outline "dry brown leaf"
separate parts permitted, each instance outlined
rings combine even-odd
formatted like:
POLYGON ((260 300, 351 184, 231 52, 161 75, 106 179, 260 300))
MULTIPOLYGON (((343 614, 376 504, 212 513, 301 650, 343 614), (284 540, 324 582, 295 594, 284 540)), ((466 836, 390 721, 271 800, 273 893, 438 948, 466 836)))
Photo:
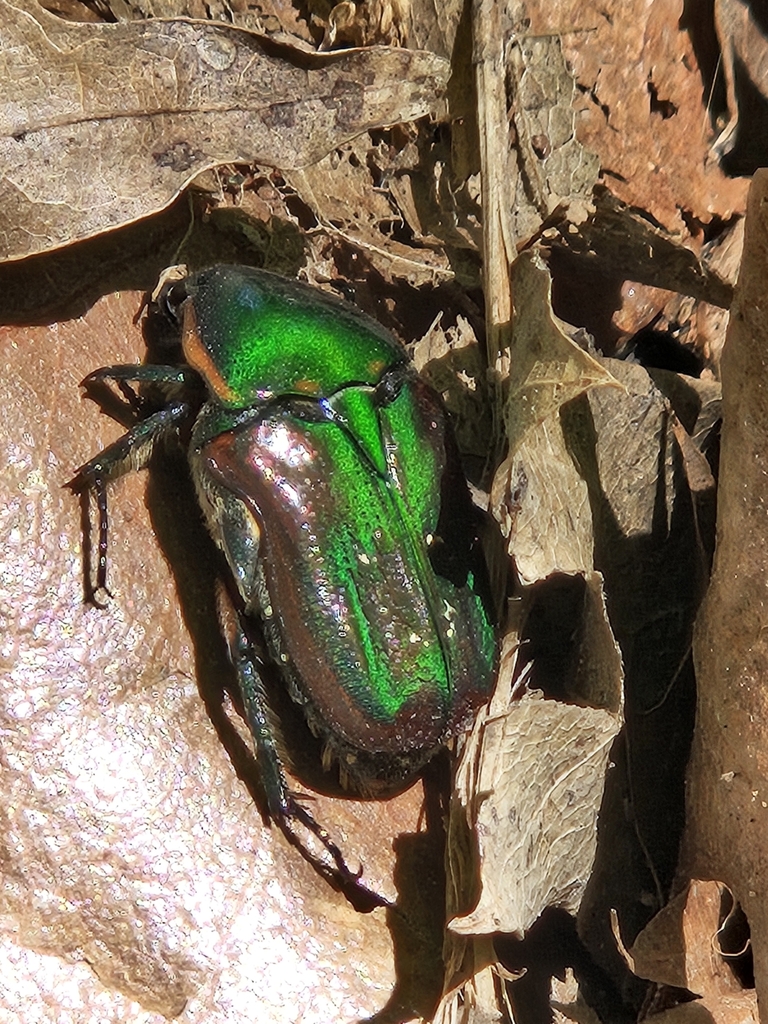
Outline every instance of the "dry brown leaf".
POLYGON ((768 567, 768 534, 765 509, 765 466, 768 449, 768 404, 766 386, 768 342, 765 280, 768 270, 768 171, 757 172, 750 191, 743 260, 721 366, 723 382, 723 421, 718 504, 718 540, 712 579, 696 628, 695 649, 698 685, 697 721, 688 782, 687 868, 693 877, 722 879, 734 893, 748 918, 752 939, 757 992, 761 1005, 768 997, 768 764, 764 725, 768 718, 765 683, 768 661, 765 584, 768 567))
POLYGON ((491 507, 508 541, 508 551, 514 555, 516 569, 523 583, 532 583, 554 572, 573 573, 588 571, 593 563, 593 524, 587 489, 567 448, 558 416, 552 416, 530 432, 514 454, 509 456, 496 473, 491 494, 491 507))
POLYGON ((595 385, 622 387, 606 368, 569 338, 551 308, 551 281, 538 253, 525 253, 515 264, 515 318, 510 363, 509 395, 505 409, 510 453, 495 474, 490 505, 506 539, 522 583, 532 583, 555 572, 576 573, 590 572, 593 567, 593 525, 586 483, 578 470, 564 436, 559 413, 562 406, 595 385))
POLYGON ((559 242, 589 265, 599 267, 607 277, 624 275, 627 280, 639 281, 647 285, 679 292, 726 309, 730 305, 733 294, 732 284, 722 278, 714 267, 676 237, 652 222, 647 215, 627 206, 602 187, 596 191, 594 215, 577 228, 569 225, 559 233, 559 242))
MULTIPOLYGON (((532 35, 562 33, 563 53, 577 81, 577 137, 588 150, 597 154, 613 194, 632 206, 645 211, 672 234, 688 236, 683 210, 707 224, 714 215, 725 218, 744 209, 746 182, 728 178, 708 156, 713 134, 707 120, 705 91, 691 36, 681 25, 680 0, 608 0, 597 9, 591 0, 530 0, 526 5, 532 35)), ((703 9, 696 17, 706 17, 703 9)))
POLYGON ((558 217, 580 222, 591 208, 590 195, 598 174, 598 160, 576 140, 573 76, 566 65, 556 33, 534 39, 527 34, 528 18, 527 5, 514 0, 502 5, 489 0, 477 0, 473 5, 472 61, 475 80, 483 218, 482 248, 486 310, 487 352, 493 367, 501 350, 509 345, 513 304, 511 268, 519 247, 539 232, 545 220, 558 209, 558 217))
MULTIPOLYGON (((596 564, 603 575, 611 626, 621 648, 625 666, 625 727, 615 744, 615 768, 607 777, 594 869, 579 914, 579 932, 595 960, 625 991, 634 986, 641 1000, 643 987, 631 978, 608 929, 609 911, 616 907, 627 944, 663 904, 673 880, 683 822, 683 772, 690 745, 694 683, 690 655, 692 624, 706 580, 709 562, 699 539, 684 457, 675 439, 676 422, 669 405, 642 366, 608 360, 608 365, 627 390, 596 388, 564 410, 562 419, 568 444, 588 488, 594 528, 596 564)), ((694 431, 702 404, 676 398, 688 426, 694 431)), ((706 482, 712 495, 711 475, 706 482)))
MULTIPOLYGON (((628 661, 626 684, 634 716, 627 724, 635 784, 624 790, 625 810, 616 802, 626 768, 625 755, 616 757, 622 767, 609 775, 602 832, 604 846, 599 870, 589 889, 585 919, 598 914, 614 884, 627 890, 626 867, 615 862, 613 834, 626 851, 635 841, 653 870, 656 857, 669 857, 644 839, 654 827, 660 794, 656 785, 651 800, 636 784, 649 770, 645 760, 661 764, 681 745, 687 750, 684 726, 676 724, 670 695, 689 654, 690 630, 707 564, 707 553, 699 551, 689 488, 695 484, 702 499, 712 494, 712 476, 692 472, 703 467, 691 457, 690 484, 682 470, 687 464, 674 439, 678 425, 668 403, 642 366, 607 360, 604 369, 620 387, 595 387, 527 434, 517 453, 497 475, 491 502, 505 529, 510 526, 509 549, 526 582, 559 566, 570 565, 576 571, 591 567, 593 556, 604 575, 612 626, 628 661), (664 752, 653 745, 661 731, 669 730, 664 752), (631 841, 621 832, 638 830, 631 841)), ((717 387, 655 371, 689 430, 695 434, 717 387)), ((610 658, 613 640, 605 619, 598 615, 590 620, 612 640, 601 647, 610 658)), ((580 649, 589 651, 587 673, 602 644, 583 638, 580 649)), ((558 764, 558 746, 541 737, 539 749, 558 764)), ((591 678, 611 678, 609 666, 600 666, 591 678)), ((577 691, 583 694, 591 689, 582 684, 577 691)), ((587 703, 604 705, 605 697, 587 703)), ((495 820, 505 821, 503 809, 495 820)))
POLYGON ((516 452, 528 432, 555 414, 564 403, 595 386, 621 386, 604 366, 573 342, 552 310, 550 276, 541 258, 536 252, 522 254, 516 262, 514 280, 515 314, 510 361, 509 391, 505 411, 505 416, 510 452, 516 452))
MULTIPOLYGON (((72 928, 59 928, 60 915, 48 933, 57 943, 54 957, 43 957, 11 942, 3 944, 6 1010, 18 1016, 18 1005, 29 1009, 27 992, 37 989, 35 1007, 76 989, 73 1005, 82 1013, 80 1019, 104 1020, 106 999, 118 999, 109 1012, 121 1020, 131 1021, 134 1010, 115 985, 147 1005, 172 1012, 190 992, 194 995, 186 1013, 189 1020, 223 1020, 227 1013, 246 1013, 283 995, 289 1004, 275 1009, 276 1019, 312 1021, 311 1011, 300 1001, 305 991, 328 1020, 379 1010, 392 992, 393 976, 389 936, 379 926, 347 919, 333 902, 329 906, 275 836, 262 829, 252 804, 231 779, 231 765, 189 685, 195 667, 183 668, 190 661, 189 643, 176 609, 178 599, 148 527, 140 481, 125 481, 114 505, 115 568, 122 593, 128 595, 124 617, 119 619, 117 636, 97 617, 87 621, 96 633, 80 630, 79 595, 55 579, 69 579, 77 553, 66 546, 79 534, 62 498, 58 505, 51 497, 64 477, 62 466, 52 475, 45 457, 74 464, 98 446, 98 439, 88 437, 94 425, 111 431, 97 415, 84 423, 81 407, 37 386, 19 371, 20 386, 6 399, 7 461, 15 489, 8 493, 6 554, 13 554, 13 579, 24 580, 10 596, 24 615, 13 623, 16 640, 5 652, 15 683, 23 675, 33 689, 32 698, 17 686, 9 690, 18 703, 7 710, 6 735, 20 729, 24 735, 13 741, 10 754, 21 758, 26 748, 42 752, 34 763, 18 762, 30 771, 13 771, 13 765, 2 770, 18 804, 4 808, 10 824, 5 833, 27 842, 33 866, 25 876, 22 853, 12 847, 5 877, 7 900, 19 896, 13 908, 33 906, 34 914, 29 916, 29 935, 38 949, 41 932, 37 890, 60 912, 61 897, 85 891, 85 882, 93 883, 86 898, 102 902, 89 917, 79 903, 68 920, 72 928), (101 803, 86 807, 96 822, 88 818, 73 841, 69 827, 72 813, 87 814, 70 795, 71 760, 63 763, 55 756, 63 743, 44 745, 57 716, 41 713, 31 723, 22 720, 23 700, 36 707, 34 689, 44 675, 46 660, 53 676, 59 663, 70 665, 69 633, 62 638, 55 628, 57 615, 81 649, 83 662, 59 679, 66 699, 75 703, 73 717, 65 700, 60 723, 74 752, 83 735, 110 743, 115 732, 127 740, 127 750, 142 750, 144 764, 156 771, 150 782, 138 782, 152 798, 160 791, 151 809, 157 808, 161 834, 156 836, 152 821, 143 834, 132 818, 125 833, 132 845, 126 858, 109 807, 101 803), (190 834, 194 850, 183 884, 191 888, 199 877, 210 881, 222 896, 215 909, 220 914, 198 943, 198 902, 190 909, 172 887, 187 866, 190 834), (42 825, 38 816, 50 813, 37 790, 30 795, 28 777, 35 780, 41 763, 50 763, 55 782, 65 784, 66 796, 42 825), (40 408, 60 405, 61 420, 85 424, 75 441, 85 449, 63 458, 58 421, 40 408), (53 856, 46 863, 55 869, 45 876, 40 867, 40 837, 63 837, 68 873, 61 882, 61 868, 53 856), (139 878, 143 886, 140 913, 134 918, 144 926, 144 933, 119 932, 116 939, 111 923, 120 921, 119 910, 129 907, 129 915, 139 903, 131 886, 139 878), (251 930, 267 917, 284 943, 270 960, 270 946, 251 930), (61 950, 71 960, 85 955, 102 975, 110 992, 95 981, 90 967, 61 962, 61 950), (102 877, 113 878, 119 867, 128 880, 126 893, 100 885, 102 877), (149 880, 145 883, 142 839, 150 837, 150 848, 157 860, 149 864, 149 880), (192 921, 178 946, 174 929, 180 913, 192 921), (157 896, 168 917, 160 921, 145 904, 157 896), (29 546, 41 532, 49 539, 29 561, 29 546), (154 889, 158 864, 166 871, 167 887, 154 889), (112 707, 115 691, 123 696, 123 718, 112 707), (210 935, 221 960, 209 954, 203 940, 210 935), (261 869, 271 857, 280 868, 274 875, 261 869), (279 963, 294 971, 282 987, 279 963), (273 879, 298 881, 290 892, 273 879), (197 825, 201 820, 211 825, 212 840, 197 825), (158 721, 157 708, 167 699, 166 717, 158 721), (17 476, 20 458, 29 466, 26 476, 17 476), (327 940, 340 934, 344 952, 327 940), (110 670, 124 657, 129 668, 110 670), (114 656, 100 645, 117 644, 114 656), (46 561, 53 576, 42 577, 46 561), (165 743, 170 763, 159 752, 165 743), (18 408, 25 421, 13 419, 18 408), (111 830, 104 842, 104 822, 111 830), (78 689, 87 693, 79 704, 78 689), (155 600, 162 603, 162 613, 156 610, 155 600), (259 866, 254 870, 252 848, 259 866), (170 836, 179 843, 169 848, 170 836), (375 971, 367 960, 372 953, 375 971), (232 936, 246 935, 239 943, 232 936)), ((512 425, 524 435, 516 457, 526 476, 529 504, 518 511, 518 529, 509 528, 513 551, 527 581, 561 567, 578 574, 592 568, 592 531, 596 520, 601 546, 598 555, 608 563, 606 590, 624 649, 627 652, 634 699, 646 707, 663 696, 676 681, 668 660, 677 663, 682 655, 667 650, 668 621, 679 620, 681 633, 685 633, 689 604, 684 605, 677 594, 677 575, 688 573, 695 585, 699 578, 683 551, 674 540, 667 547, 655 535, 667 531, 672 536, 685 514, 688 486, 710 493, 712 479, 640 367, 619 367, 615 369, 632 396, 615 388, 593 390, 587 398, 576 399, 577 412, 594 433, 580 448, 570 428, 578 417, 563 401, 581 392, 592 371, 568 361, 579 358, 566 345, 561 366, 546 369, 540 378, 534 370, 528 386, 535 413, 512 425), (656 602, 651 610, 645 600, 649 592, 656 602), (594 463, 582 458, 587 448, 594 463)), ((543 78, 548 74, 548 61, 564 50, 571 60, 577 50, 581 89, 577 128, 594 129, 597 119, 621 121, 621 136, 614 139, 607 123, 594 133, 616 190, 627 202, 647 203, 654 213, 671 214, 664 223, 672 232, 681 228, 669 201, 683 193, 683 202, 695 203, 694 216, 710 216, 710 197, 704 186, 713 187, 712 210, 725 217, 730 206, 727 195, 737 195, 743 184, 730 182, 709 168, 704 175, 696 168, 702 147, 691 125, 701 83, 695 64, 683 53, 677 27, 680 3, 654 0, 648 13, 632 0, 623 6, 610 2, 606 11, 618 26, 608 45, 609 18, 599 22, 597 36, 587 32, 555 38, 560 30, 595 25, 593 6, 567 2, 547 6, 550 46, 543 37, 519 36, 513 47, 515 59, 528 52, 548 56, 516 70, 510 125, 540 163, 529 166, 524 193, 539 181, 548 144, 574 122, 554 122, 550 133, 550 118, 559 116, 550 100, 566 101, 562 83, 543 78), (657 108, 655 111, 646 75, 645 51, 652 57, 657 108), (690 150, 695 173, 689 175, 689 155, 675 150, 675 131, 690 150), (671 40, 674 60, 659 56, 659 39, 671 40), (651 174, 638 162, 650 155, 659 165, 651 174), (659 111, 668 102, 679 111, 664 119, 659 111), (637 128, 631 115, 643 112, 637 128), (522 108, 514 107, 514 98, 523 99, 522 108), (623 77, 624 93, 615 86, 623 77), (628 59, 622 49, 630 40, 628 59), (597 71, 593 80, 582 72, 597 71), (537 90, 545 94, 539 106, 537 90)), ((326 281, 337 273, 328 239, 354 255, 357 267, 370 264, 387 278, 392 267, 405 268, 411 254, 403 243, 384 240, 379 253, 376 231, 388 201, 383 196, 367 196, 368 176, 354 177, 333 163, 345 155, 326 157, 316 174, 288 176, 319 220, 327 222, 309 240, 312 258, 309 275, 326 281), (338 196, 348 190, 354 197, 347 211, 338 196), (363 229, 358 236, 354 219, 362 213, 363 229)), ((600 735, 592 729, 595 711, 528 694, 513 704, 524 735, 536 737, 536 725, 546 720, 552 733, 567 732, 563 745, 564 766, 583 743, 587 755, 577 776, 578 788, 589 795, 578 811, 567 805, 564 812, 575 814, 576 830, 592 833, 596 800, 600 799, 600 735)), ((656 227, 648 234, 648 220, 623 208, 601 257, 607 270, 619 265, 606 253, 624 255, 628 276, 657 275, 669 283, 670 275, 686 275, 687 287, 709 288, 695 259, 684 267, 674 261, 674 245, 666 248, 657 240, 670 237, 656 227), (650 237, 653 245, 653 259, 647 259, 643 247, 650 237), (629 232, 637 244, 630 251, 622 247, 629 232)), ((445 1002, 446 1022, 492 1020, 500 983, 490 970, 482 969, 494 958, 489 938, 462 940, 447 945, 449 979, 475 974, 475 981, 445 1002)), ((392 879, 389 832, 413 832, 418 800, 406 798, 406 811, 389 825, 384 824, 393 812, 386 804, 368 839, 357 834, 355 821, 368 815, 369 807, 343 803, 348 816, 320 797, 317 812, 322 822, 349 832, 354 857, 358 852, 366 868, 366 880, 392 879)), ((586 619, 582 643, 586 658, 574 674, 579 679, 578 692, 606 716, 617 713, 604 710, 615 690, 618 657, 604 614, 597 614, 603 603, 597 575, 590 578, 589 600, 592 614, 586 619)), ((36 347, 62 342, 64 353, 55 344, 51 361, 43 364, 43 378, 55 380, 61 373, 81 373, 117 356, 110 338, 127 331, 127 315, 94 331, 87 341, 92 359, 72 346, 77 334, 65 324, 58 333, 34 335, 33 343, 21 349, 22 369, 35 360, 36 347), (96 357, 100 337, 110 336, 109 356, 96 357)), ((589 843, 577 849, 570 879, 556 856, 546 865, 536 861, 535 870, 519 882, 511 923, 527 921, 538 903, 564 892, 574 907, 590 865, 589 843)), ((494 718, 487 738, 490 753, 506 747, 509 761, 477 761, 477 746, 469 747, 461 770, 467 775, 468 805, 472 814, 482 815, 484 792, 476 790, 489 777, 500 775, 504 798, 515 781, 524 787, 529 779, 518 765, 514 728, 494 718)), ((477 180, 473 179, 461 186, 469 199, 465 221, 454 215, 458 205, 442 201, 454 195, 450 163, 435 164, 435 194, 441 197, 442 228, 454 219, 452 240, 466 247, 478 244, 477 180)), ((408 162, 394 190, 416 242, 434 251, 439 218, 426 216, 418 162, 408 162)), ((633 801, 634 792, 621 793, 623 802, 613 806, 608 799, 608 816, 613 812, 638 834, 655 813, 657 819, 664 793, 658 793, 644 806, 633 801)), ((467 862, 457 869, 451 884, 458 885, 453 907, 462 920, 473 920, 466 894, 476 891, 479 881, 471 858, 471 837, 465 830, 467 862)), ((557 336, 557 321, 552 319, 548 293, 532 289, 530 305, 539 311, 530 321, 534 343, 538 332, 557 336)), ((406 278, 423 286, 433 283, 432 275, 446 273, 443 253, 427 253, 437 267, 423 268, 418 252, 406 278)), ((482 834, 498 870, 507 852, 495 816, 484 821, 482 834)), ((530 774, 532 789, 556 802, 562 794, 542 763, 530 774)), ((623 875, 616 886, 633 905, 622 924, 644 900, 640 913, 657 897, 651 883, 641 892, 628 890, 623 875)), ((474 363, 456 393, 467 387, 477 401, 477 415, 468 402, 468 421, 474 419, 481 435, 487 422, 480 415, 481 402, 472 386, 479 380, 474 363)), ((604 850, 604 858, 616 860, 615 873, 630 875, 628 843, 604 850)), ((514 512, 510 479, 521 479, 519 467, 497 482, 508 513, 514 512)), ((532 192, 542 202, 536 209, 549 210, 555 193, 560 194, 552 179, 532 192)), ((436 377, 450 378, 447 354, 431 346, 436 377)), ((556 775, 560 762, 551 758, 548 737, 539 738, 539 759, 556 775)), ((639 730, 631 733, 634 746, 626 755, 636 769, 648 749, 641 744, 639 730)), ((590 260, 592 243, 598 251, 601 233, 595 229, 578 259, 590 260)), ((590 927, 591 950, 602 965, 599 928, 590 927)), ((57 708, 58 691, 38 687, 48 708, 57 708)), ((488 798, 488 807, 503 815, 518 806, 488 798)), ((666 719, 666 709, 648 719, 648 732, 657 731, 666 719)), ((273 227, 270 219, 280 204, 264 203, 262 221, 273 227)), ((508 143, 505 118, 497 120, 497 142, 508 143)), ((370 154, 365 144, 348 148, 364 164, 370 154)), ((688 404, 669 398, 681 419, 688 417, 688 404)), ((515 634, 509 634, 505 669, 514 656, 515 634)), ((684 421, 686 430, 693 432, 699 418, 698 410, 684 421)), ((455 3, 438 15, 444 21, 458 16, 455 3)), ((604 890, 606 875, 596 872, 592 889, 604 890)), ((110 747, 118 777, 119 750, 116 743, 110 747)), ((528 841, 535 831, 533 816, 526 817, 528 841)), ((11 914, 12 927, 24 919, 22 910, 11 914)), ((123 765, 132 769, 140 758, 123 757, 123 765)), ((702 1007, 681 1007, 679 1015, 697 1013, 702 1007)), ((541 849, 551 840, 558 847, 556 831, 546 835, 541 849)), ((137 785, 134 776, 119 784, 125 790, 137 785)), ((382 309, 397 299, 390 292, 382 300, 382 309)), ((571 154, 562 171, 567 175, 573 171, 571 154)), ((569 1006, 575 1020, 585 1008, 569 1006)), ((574 117, 568 101, 560 112, 574 117)), ((727 288, 719 293, 720 302, 728 302, 727 288)), ((423 303, 426 287, 413 299, 423 303)), ((457 333, 465 335, 465 324, 457 323, 457 333)), ((619 774, 619 767, 609 773, 609 782, 619 774)), ((579 926, 593 924, 586 914, 579 926)), ((82 772, 73 776, 82 789, 82 772)), ((130 166, 125 173, 133 180, 135 173, 130 166)), ((397 963, 401 981, 403 958, 397 963)), ((421 874, 425 886, 432 876, 421 874)))
MULTIPOLYGON (((117 482, 110 494, 110 585, 115 596, 103 610, 84 605, 79 502, 62 486, 78 465, 118 435, 122 428, 81 397, 78 381, 98 364, 141 360, 145 350, 140 328, 134 322, 142 294, 126 291, 98 302, 86 316, 48 327, 0 329, 6 369, 0 380, 0 422, 3 457, 0 539, 0 722, 4 746, 0 763, 1 875, 0 1019, 54 1022, 69 1014, 81 1024, 145 1024, 181 1013, 189 1024, 231 1024, 232 1019, 322 1024, 368 1017, 384 1007, 397 983, 391 935, 384 912, 357 914, 260 818, 257 775, 244 725, 222 694, 228 667, 217 632, 205 540, 182 475, 138 474, 117 482)), ((418 786, 390 802, 361 802, 316 795, 312 812, 340 840, 352 865, 363 864, 367 884, 395 898, 393 873, 423 856, 422 799, 418 786)), ((418 884, 433 906, 441 905, 440 872, 432 865, 417 870, 418 884)), ((424 963, 424 933, 405 941, 424 963)))
POLYGON ((621 292, 622 304, 612 317, 612 323, 621 333, 617 341, 617 348, 621 347, 622 342, 650 323, 656 314, 660 311, 673 295, 668 289, 658 288, 627 279, 622 286, 621 292))
MULTIPOLYGON (((163 19, 186 18, 220 22, 263 33, 295 43, 300 40, 304 42, 314 50, 316 41, 304 16, 287 0, 173 0, 97 0, 93 5, 101 14, 100 21, 132 21, 150 19, 163 19)), ((47 0, 42 5, 58 15, 61 7, 60 0, 47 0)), ((81 16, 70 20, 86 21, 91 19, 81 16)))
POLYGON ((324 233, 336 244, 346 243, 358 249, 367 263, 384 277, 406 279, 413 288, 432 285, 439 281, 453 279, 453 272, 442 248, 416 248, 394 238, 393 224, 394 216, 391 197, 386 190, 375 188, 368 165, 372 154, 370 137, 364 136, 304 169, 285 173, 285 181, 295 189, 317 220, 315 233, 324 233))
POLYGON ((693 880, 686 889, 672 900, 649 923, 636 939, 631 950, 634 972, 640 976, 664 984, 687 989, 702 998, 702 1003, 712 1014, 715 1022, 729 1019, 719 1011, 724 997, 742 996, 741 1003, 747 1019, 751 1019, 749 1008, 757 1020, 755 991, 745 992, 717 948, 716 942, 719 928, 723 888, 722 883, 693 880))
MULTIPOLYGON (((525 590, 504 641, 499 684, 489 707, 480 711, 460 755, 449 845, 451 932, 456 937, 448 947, 447 978, 451 989, 467 976, 467 956, 477 966, 473 943, 458 940, 499 931, 523 934, 548 905, 578 909, 596 848, 596 819, 602 796, 608 752, 621 723, 621 659, 607 620, 599 574, 593 572, 592 530, 585 484, 566 446, 559 418, 560 405, 595 384, 616 383, 607 371, 565 335, 551 311, 548 274, 537 255, 528 253, 517 261, 515 278, 516 322, 510 359, 513 375, 509 394, 529 396, 529 420, 513 419, 514 453, 496 476, 491 504, 508 538, 509 550, 523 579, 533 583, 558 569, 585 576, 575 660, 567 678, 558 679, 560 700, 535 691, 512 697, 520 640, 536 589, 525 590), (462 841, 460 823, 466 817, 478 843, 477 863, 462 841), (519 471, 512 486, 509 477, 519 471)), ((516 414, 515 399, 510 398, 510 417, 516 414)))
POLYGON ((647 1018, 655 1024, 759 1024, 756 1003, 751 992, 736 995, 721 997, 716 1007, 710 1008, 699 1001, 682 1003, 670 1009, 647 1018))
MULTIPOLYGON (((592 467, 582 461, 582 445, 589 440, 578 434, 578 426, 574 423, 566 434, 570 450, 576 457, 580 472, 592 491, 592 508, 596 508, 599 495, 602 524, 597 529, 604 531, 603 544, 622 546, 631 538, 651 537, 663 522, 668 531, 673 516, 676 497, 672 443, 674 428, 669 406, 653 377, 667 377, 664 371, 649 371, 636 364, 614 360, 603 360, 616 384, 624 388, 624 395, 603 388, 590 390, 587 398, 594 437, 590 454, 594 460, 592 467), (660 492, 666 497, 662 508, 658 501, 660 492), (606 518, 610 520, 611 530, 607 530, 606 518)), ((669 373, 669 377, 678 380, 677 375, 669 373)))
POLYGON ((464 6, 462 0, 445 0, 438 5, 430 0, 410 0, 410 16, 409 45, 433 52, 450 59, 453 52, 464 6))
POLYGON ((739 108, 737 90, 737 65, 739 74, 745 76, 764 99, 768 99, 768 87, 766 81, 768 74, 768 41, 760 23, 748 4, 740 0, 715 0, 714 7, 715 23, 721 50, 723 69, 726 85, 729 120, 713 145, 714 152, 721 156, 733 149, 739 125, 739 108))
MULTIPOLYGON (((466 936, 498 932, 524 934, 546 906, 558 906, 577 911, 594 859, 597 814, 601 800, 609 749, 621 723, 621 659, 606 618, 599 573, 587 576, 579 673, 571 703, 546 698, 539 692, 525 693, 520 700, 512 700, 513 659, 508 658, 489 707, 479 713, 459 763, 456 787, 478 837, 481 889, 479 904, 470 912, 449 922, 452 932, 466 936)), ((510 633, 505 641, 507 651, 517 640, 510 633)))
MULTIPOLYGON (((659 327, 662 331, 668 326, 679 331, 681 324, 685 343, 695 347, 715 376, 719 378, 719 364, 729 319, 728 309, 704 299, 696 299, 682 295, 676 295, 665 305, 659 327)), ((744 218, 740 217, 711 242, 702 248, 702 263, 731 287, 735 285, 741 260, 744 232, 744 218)))
POLYGON ((488 459, 493 433, 492 410, 490 390, 487 384, 485 367, 478 342, 470 323, 459 315, 456 324, 444 329, 441 314, 427 332, 413 347, 412 358, 418 370, 441 395, 451 414, 455 434, 463 456, 474 456, 482 461, 488 459))
MULTIPOLYGON (((543 36, 530 35, 521 26, 512 38, 507 67, 511 85, 511 121, 515 130, 519 169, 511 217, 519 244, 536 235, 547 218, 555 212, 570 223, 580 223, 592 209, 592 191, 599 175, 599 158, 578 142, 575 109, 576 87, 572 73, 564 57, 559 29, 543 36)), ((511 4, 514 22, 527 24, 528 4, 511 4)), ((584 45, 590 45, 591 32, 587 31, 580 36, 584 45)))
POLYGON ((564 982, 557 978, 552 978, 552 990, 550 1002, 553 1014, 552 1019, 553 1024, 567 1024, 572 1021, 578 1024, 603 1024, 593 1009, 586 1004, 579 994, 578 987, 573 971, 569 968, 566 973, 564 982))
POLYGON ((405 45, 409 34, 410 6, 407 0, 368 0, 364 3, 356 3, 352 0, 343 0, 332 8, 328 16, 327 29, 322 48, 328 48, 344 44, 354 46, 369 46, 378 44, 405 45))
POLYGON ((466 983, 459 988, 452 989, 445 994, 432 1020, 432 1024, 498 1024, 502 1019, 499 1012, 498 987, 498 977, 494 968, 488 965, 496 958, 489 939, 484 943, 478 942, 476 947, 483 948, 487 958, 477 957, 466 983))
MULTIPOLYGON (((728 309, 738 272, 743 244, 744 220, 740 216, 712 241, 702 247, 699 271, 689 256, 687 260, 663 258, 667 267, 664 276, 669 283, 684 290, 685 294, 675 293, 627 280, 622 287, 622 305, 613 317, 613 323, 623 333, 617 340, 619 345, 636 331, 646 326, 660 313, 653 326, 659 331, 669 331, 688 347, 695 349, 710 370, 719 378, 719 362, 728 323, 728 309), (696 293, 718 299, 717 303, 692 296, 696 293), (696 277, 704 278, 706 274, 711 274, 709 283, 704 279, 697 282, 696 277), (681 270, 687 280, 680 276, 681 270), (729 286, 731 295, 726 290, 729 286)), ((636 264, 650 269, 651 261, 646 261, 647 247, 636 264)), ((631 233, 635 227, 630 221, 626 226, 631 233)), ((608 262, 608 252, 603 257, 608 262)))
POLYGON ((430 53, 382 48, 317 55, 279 45, 245 30, 207 23, 181 21, 88 25, 63 22, 27 0, 0 0, 0 45, 6 55, 5 77, 14 81, 14 102, 4 107, 0 127, 0 251, 6 259, 17 259, 102 232, 165 207, 199 172, 221 163, 240 162, 295 168, 308 165, 365 130, 434 113, 444 91, 448 73, 448 62, 430 53))

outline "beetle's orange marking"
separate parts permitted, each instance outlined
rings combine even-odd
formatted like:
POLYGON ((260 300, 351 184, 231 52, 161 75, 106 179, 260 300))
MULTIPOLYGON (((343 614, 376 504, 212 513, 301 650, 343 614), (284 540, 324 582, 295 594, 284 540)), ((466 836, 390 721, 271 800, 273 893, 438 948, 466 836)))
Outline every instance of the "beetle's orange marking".
POLYGON ((205 347, 198 331, 194 306, 191 300, 187 299, 183 305, 182 338, 182 348, 188 364, 203 376, 208 385, 222 404, 235 405, 239 397, 225 381, 207 348, 205 347))

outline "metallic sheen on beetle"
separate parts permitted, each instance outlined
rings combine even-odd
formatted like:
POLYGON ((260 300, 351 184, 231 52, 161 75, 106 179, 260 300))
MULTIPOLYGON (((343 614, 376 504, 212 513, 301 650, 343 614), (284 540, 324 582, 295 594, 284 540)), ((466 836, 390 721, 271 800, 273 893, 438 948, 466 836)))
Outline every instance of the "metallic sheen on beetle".
POLYGON ((269 658, 347 778, 363 793, 374 793, 410 779, 491 693, 497 658, 493 616, 478 532, 478 513, 470 499, 450 425, 439 396, 417 375, 400 344, 383 328, 348 304, 306 285, 244 266, 213 266, 167 288, 160 303, 181 331, 181 353, 173 365, 115 366, 97 371, 84 381, 117 383, 125 395, 135 385, 159 388, 165 404, 141 418, 126 435, 80 469, 70 485, 78 491, 95 490, 101 512, 98 587, 106 589, 106 482, 146 462, 156 441, 192 428, 187 457, 210 535, 224 553, 229 573, 228 590, 236 624, 227 635, 273 818, 315 822, 289 793, 269 724, 269 705, 260 666, 269 658))

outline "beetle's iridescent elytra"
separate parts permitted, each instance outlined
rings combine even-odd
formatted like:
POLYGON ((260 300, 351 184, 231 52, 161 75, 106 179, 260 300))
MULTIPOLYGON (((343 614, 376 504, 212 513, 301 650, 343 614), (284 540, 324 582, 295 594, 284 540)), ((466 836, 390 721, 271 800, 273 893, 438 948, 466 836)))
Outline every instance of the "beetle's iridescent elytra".
POLYGON ((114 366, 95 371, 83 383, 115 382, 125 394, 148 383, 166 397, 165 405, 143 416, 132 430, 81 468, 70 485, 77 491, 95 490, 101 511, 98 587, 106 588, 106 483, 145 462, 158 439, 186 433, 192 477, 210 534, 224 553, 230 576, 227 589, 233 608, 226 636, 255 744, 271 816, 285 829, 296 819, 316 833, 340 866, 339 850, 288 790, 273 735, 261 666, 269 657, 346 778, 363 794, 373 794, 412 778, 490 693, 498 657, 475 510, 464 479, 448 418, 439 396, 417 375, 400 344, 383 328, 351 306, 309 286, 244 266, 215 266, 187 277, 164 292, 162 305, 181 333, 181 350, 173 365, 114 366))

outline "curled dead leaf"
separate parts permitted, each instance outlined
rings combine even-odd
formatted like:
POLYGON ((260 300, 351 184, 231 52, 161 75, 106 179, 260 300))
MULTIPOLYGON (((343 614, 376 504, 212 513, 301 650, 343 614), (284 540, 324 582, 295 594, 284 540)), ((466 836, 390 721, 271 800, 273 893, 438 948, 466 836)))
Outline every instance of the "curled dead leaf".
POLYGON ((505 414, 510 452, 516 452, 528 432, 546 420, 565 403, 592 387, 599 386, 623 387, 606 368, 587 352, 573 342, 552 310, 551 295, 551 279, 540 255, 535 252, 526 252, 515 263, 514 284, 515 314, 511 352, 509 391, 505 414))
POLYGON ((18 259, 103 232, 164 208, 200 171, 227 162, 254 162, 291 169, 306 166, 365 130, 435 113, 445 89, 449 63, 431 53, 384 47, 317 55, 280 45, 249 31, 212 23, 179 20, 97 24, 65 23, 28 0, 0 0, 0 47, 5 55, 5 78, 14 81, 14 98, 0 111, 0 253, 6 259, 18 259))

